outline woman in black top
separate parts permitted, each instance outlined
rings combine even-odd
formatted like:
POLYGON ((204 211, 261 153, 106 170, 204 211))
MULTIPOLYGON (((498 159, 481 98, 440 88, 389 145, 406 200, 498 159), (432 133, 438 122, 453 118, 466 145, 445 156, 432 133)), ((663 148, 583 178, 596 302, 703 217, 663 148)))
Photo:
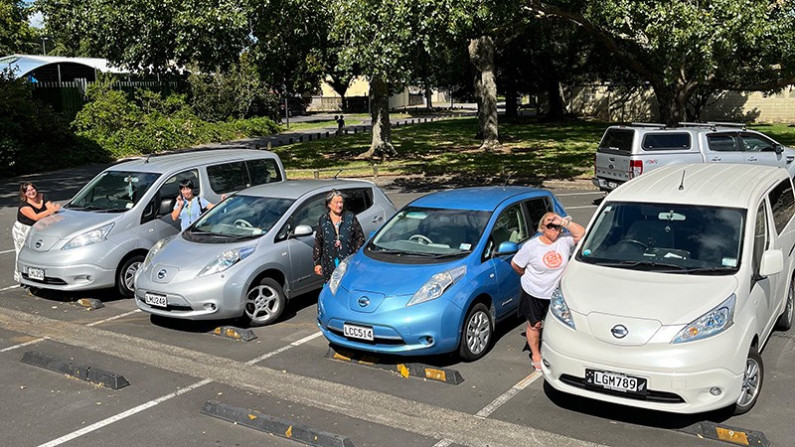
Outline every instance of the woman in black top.
POLYGON ((12 235, 14 242, 16 255, 14 267, 14 280, 19 282, 19 275, 17 263, 19 253, 24 244, 28 233, 31 227, 35 222, 60 210, 60 205, 44 200, 44 194, 39 192, 36 186, 31 182, 24 182, 20 184, 19 196, 21 201, 18 209, 17 218, 12 230, 12 235))
POLYGON ((326 282, 330 279, 332 273, 341 260, 354 253, 364 244, 364 235, 360 224, 354 214, 349 211, 343 211, 343 196, 339 191, 333 190, 326 197, 325 201, 329 211, 320 217, 314 244, 313 259, 315 273, 324 277, 326 282))

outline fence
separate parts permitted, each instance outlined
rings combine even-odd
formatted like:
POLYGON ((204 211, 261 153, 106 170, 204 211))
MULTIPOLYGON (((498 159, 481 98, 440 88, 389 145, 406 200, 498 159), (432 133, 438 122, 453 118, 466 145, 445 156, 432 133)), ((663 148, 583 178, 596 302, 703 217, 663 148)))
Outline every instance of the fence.
MULTIPOLYGON (((55 111, 59 112, 71 121, 87 101, 86 93, 89 85, 93 84, 83 79, 78 79, 74 81, 60 82, 41 82, 33 83, 33 97, 52 106, 55 111)), ((166 94, 177 91, 181 88, 180 83, 173 81, 118 81, 113 84, 113 88, 124 91, 131 96, 136 89, 154 90, 166 94)))

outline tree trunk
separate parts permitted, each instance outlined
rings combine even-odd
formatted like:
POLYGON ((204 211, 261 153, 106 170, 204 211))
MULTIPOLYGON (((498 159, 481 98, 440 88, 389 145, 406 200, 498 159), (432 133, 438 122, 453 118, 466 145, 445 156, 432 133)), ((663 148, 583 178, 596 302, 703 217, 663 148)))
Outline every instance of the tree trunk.
POLYGON ((511 120, 515 120, 518 115, 518 103, 517 99, 518 93, 515 87, 511 86, 506 89, 505 104, 505 115, 506 119, 511 120))
POLYGON ((481 149, 490 150, 501 145, 498 139, 498 123, 496 93, 497 95, 494 55, 494 43, 490 36, 483 36, 471 40, 468 48, 470 59, 476 70, 476 79, 475 84, 476 96, 479 100, 478 116, 480 129, 478 133, 482 135, 481 149))
POLYGON ((668 85, 662 83, 651 83, 658 103, 658 108, 660 121, 668 125, 674 125, 684 120, 686 113, 686 107, 687 101, 692 93, 684 86, 676 84, 668 85))
POLYGON ((545 117, 545 121, 562 121, 565 116, 564 100, 561 94, 560 85, 559 81, 556 79, 547 79, 546 84, 548 100, 548 111, 545 117))
POLYGON ((358 156, 358 159, 367 158, 395 156, 397 153, 391 143, 391 125, 389 115, 389 89, 387 84, 381 77, 373 77, 370 83, 371 112, 372 128, 372 136, 371 145, 368 151, 358 156))
POLYGON ((433 109, 432 98, 432 89, 430 85, 426 83, 425 88, 426 106, 429 111, 433 109))

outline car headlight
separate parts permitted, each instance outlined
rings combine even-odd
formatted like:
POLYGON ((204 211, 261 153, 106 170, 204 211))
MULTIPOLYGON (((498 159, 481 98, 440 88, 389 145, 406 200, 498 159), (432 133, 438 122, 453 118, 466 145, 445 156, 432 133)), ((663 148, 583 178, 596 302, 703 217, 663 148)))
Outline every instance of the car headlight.
POLYGON ((114 225, 114 222, 101 227, 87 231, 73 238, 66 243, 62 249, 63 250, 67 250, 81 247, 97 243, 105 240, 108 234, 114 225))
POLYGON ((251 246, 226 251, 217 256, 214 260, 209 263, 198 273, 197 277, 200 277, 219 273, 224 271, 251 255, 255 251, 255 247, 251 246))
POLYGON ((333 272, 328 283, 328 286, 332 294, 335 295, 341 281, 347 270, 348 264, 348 259, 346 258, 339 263, 333 272))
POLYGON ((139 270, 144 270, 150 266, 154 257, 163 247, 167 242, 173 238, 172 236, 160 240, 149 250, 141 267, 139 270))
POLYGON ((435 274, 415 293, 406 305, 409 306, 425 302, 438 298, 453 284, 466 274, 466 266, 460 266, 453 269, 435 274))
POLYGON ((557 287, 554 291, 550 299, 549 311, 560 321, 573 329, 576 329, 571 312, 564 298, 561 288, 557 287))
POLYGON ((693 341, 709 337, 715 335, 724 331, 733 325, 733 319, 737 295, 733 294, 719 305, 686 326, 677 334, 671 343, 681 343, 693 341))

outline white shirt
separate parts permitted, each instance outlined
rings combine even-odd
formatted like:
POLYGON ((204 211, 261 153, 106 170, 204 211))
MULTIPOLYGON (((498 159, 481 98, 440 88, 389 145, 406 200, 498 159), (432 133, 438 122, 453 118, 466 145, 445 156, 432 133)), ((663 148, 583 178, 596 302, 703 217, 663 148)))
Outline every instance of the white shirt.
POLYGON ((573 238, 570 234, 560 236, 550 245, 543 243, 539 237, 533 238, 523 245, 511 261, 525 270, 521 278, 522 289, 529 294, 540 299, 550 299, 568 262, 572 248, 576 245, 573 238))

